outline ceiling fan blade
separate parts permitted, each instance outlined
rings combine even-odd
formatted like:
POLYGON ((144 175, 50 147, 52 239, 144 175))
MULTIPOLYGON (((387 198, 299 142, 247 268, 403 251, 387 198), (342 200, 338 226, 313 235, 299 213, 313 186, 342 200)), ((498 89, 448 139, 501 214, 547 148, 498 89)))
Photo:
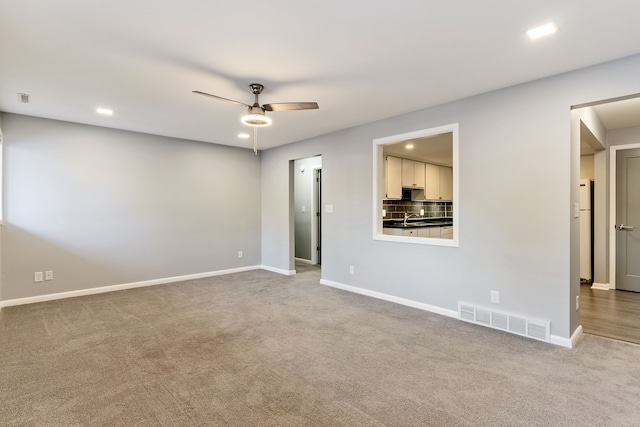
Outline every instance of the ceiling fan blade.
POLYGON ((217 99, 234 103, 240 105, 250 108, 251 108, 251 106, 247 104, 218 96, 199 91, 192 91, 192 93, 193 93, 217 99))
POLYGON ((281 103, 265 104, 261 107, 268 111, 288 111, 297 110, 318 109, 319 107, 316 102, 293 102, 289 103, 281 103))

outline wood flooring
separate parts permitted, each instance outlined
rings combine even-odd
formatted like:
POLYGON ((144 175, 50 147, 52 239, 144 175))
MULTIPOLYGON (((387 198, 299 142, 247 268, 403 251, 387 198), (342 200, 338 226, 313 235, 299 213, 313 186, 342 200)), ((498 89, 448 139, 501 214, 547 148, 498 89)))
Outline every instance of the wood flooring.
POLYGON ((617 290, 604 290, 592 289, 590 285, 582 284, 580 294, 580 313, 583 332, 624 341, 640 344, 640 293, 617 290))

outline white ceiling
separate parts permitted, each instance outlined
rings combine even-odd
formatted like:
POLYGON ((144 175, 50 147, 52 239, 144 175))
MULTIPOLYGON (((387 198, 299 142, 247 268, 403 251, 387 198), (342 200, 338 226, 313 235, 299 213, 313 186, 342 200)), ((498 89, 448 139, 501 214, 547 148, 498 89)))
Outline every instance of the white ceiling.
POLYGON ((592 106, 595 112, 605 128, 609 130, 635 126, 640 126, 640 96, 613 102, 608 102, 592 106))
POLYGON ((450 131, 446 133, 425 137, 410 139, 404 141, 383 146, 383 153, 403 158, 411 159, 439 165, 444 166, 453 166, 453 135, 450 131), (406 148, 409 143, 412 148, 406 148))
POLYGON ((237 139, 238 132, 250 130, 239 122, 244 107, 192 94, 193 89, 248 103, 253 101, 248 85, 254 81, 266 85, 260 103, 317 101, 320 110, 268 113, 275 124, 259 130, 259 148, 269 148, 539 78, 622 57, 640 52, 637 18, 640 14, 640 2, 629 0, 541 0, 533 1, 489 0, 423 1, 326 0, 317 3, 288 0, 114 0, 101 2, 81 0, 0 0, 0 111, 16 113, 250 148, 252 141, 237 139), (560 27, 556 35, 533 42, 524 35, 527 29, 553 20, 560 27), (100 105, 116 110, 112 117, 97 116, 94 110, 100 105), (19 103, 19 92, 31 95, 30 104, 19 103))

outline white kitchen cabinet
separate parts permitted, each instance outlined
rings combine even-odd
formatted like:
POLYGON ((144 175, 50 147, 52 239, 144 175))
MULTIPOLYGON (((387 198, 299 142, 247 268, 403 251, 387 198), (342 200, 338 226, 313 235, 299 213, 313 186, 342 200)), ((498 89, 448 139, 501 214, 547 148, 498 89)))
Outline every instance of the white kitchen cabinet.
POLYGON ((447 167, 429 164, 426 164, 425 169, 425 200, 444 200, 451 201, 453 198, 453 172, 451 167, 447 167))
POLYGON ((425 166, 425 192, 424 196, 425 200, 438 200, 440 197, 440 166, 429 164, 427 163, 425 166))
POLYGON ((390 235, 402 236, 402 231, 404 231, 400 228, 383 228, 383 234, 390 235))
POLYGON ((385 163, 385 199, 402 199, 402 159, 391 156, 386 156, 385 163))
POLYGON ((410 229, 402 229, 402 236, 418 237, 418 228, 412 228, 410 229))
POLYGON ((440 167, 440 199, 449 201, 453 200, 453 169, 450 167, 440 167))
POLYGON ((410 188, 423 189, 425 184, 425 163, 417 161, 406 159, 402 159, 402 187, 406 188, 410 188))
POLYGON ((435 238, 440 238, 441 236, 441 228, 443 227, 439 227, 435 226, 436 227, 423 227, 418 229, 418 237, 435 238))

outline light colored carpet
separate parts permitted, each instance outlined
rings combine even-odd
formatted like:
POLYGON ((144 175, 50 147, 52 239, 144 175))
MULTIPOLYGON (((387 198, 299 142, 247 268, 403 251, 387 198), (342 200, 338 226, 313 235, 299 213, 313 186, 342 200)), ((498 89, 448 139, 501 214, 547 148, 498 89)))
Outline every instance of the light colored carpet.
POLYGON ((264 271, 253 271, 231 275, 3 309, 0 321, 0 424, 6 426, 370 426, 640 426, 640 346, 587 335, 573 350, 563 348, 319 285, 318 271, 287 277, 264 271))

